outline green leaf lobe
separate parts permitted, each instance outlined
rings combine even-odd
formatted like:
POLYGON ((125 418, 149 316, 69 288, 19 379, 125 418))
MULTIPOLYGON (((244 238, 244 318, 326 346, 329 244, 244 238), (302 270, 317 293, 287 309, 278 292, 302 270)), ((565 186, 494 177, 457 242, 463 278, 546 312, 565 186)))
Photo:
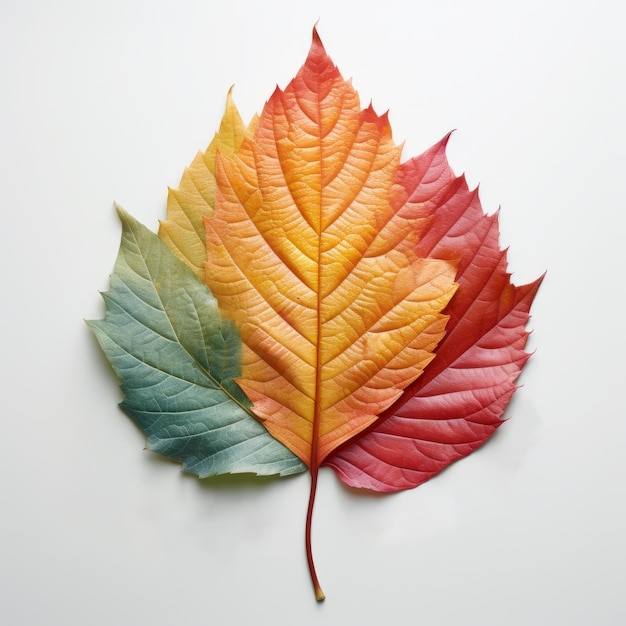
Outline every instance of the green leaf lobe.
POLYGON ((250 412, 251 403, 234 380, 240 375, 241 341, 236 327, 220 315, 215 298, 188 267, 174 256, 158 237, 118 207, 123 229, 121 244, 109 291, 103 294, 107 310, 104 319, 88 322, 121 382, 121 388, 125 398, 120 407, 146 432, 148 449, 183 462, 184 470, 204 478, 220 474, 249 472, 261 475, 288 475, 306 470, 304 464, 292 453, 269 434, 250 412))

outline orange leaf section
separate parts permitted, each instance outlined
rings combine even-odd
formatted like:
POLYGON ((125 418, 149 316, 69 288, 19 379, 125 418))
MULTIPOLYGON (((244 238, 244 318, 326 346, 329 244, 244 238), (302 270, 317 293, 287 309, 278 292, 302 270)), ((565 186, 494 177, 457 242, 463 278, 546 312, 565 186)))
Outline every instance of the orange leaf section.
POLYGON ((169 189, 167 205, 167 219, 160 224, 159 235, 177 257, 186 263, 200 279, 204 281, 204 265, 206 260, 204 218, 213 214, 217 185, 215 178, 215 163, 217 152, 227 155, 234 155, 240 147, 246 132, 254 132, 256 117, 247 130, 242 120, 229 90, 226 109, 218 131, 206 151, 198 153, 192 163, 185 171, 177 189, 169 189))
POLYGON ((446 316, 440 314, 456 290, 454 262, 419 258, 414 254, 416 229, 392 208, 404 200, 405 189, 394 183, 401 148, 393 143, 387 116, 377 116, 371 107, 361 110, 357 92, 342 78, 314 32, 313 44, 303 68, 283 92, 277 88, 262 112, 255 135, 246 137, 235 156, 218 155, 216 162, 218 189, 214 217, 205 220, 207 257, 205 281, 216 296, 223 311, 236 322, 245 345, 241 386, 254 403, 254 411, 271 433, 314 469, 339 445, 370 425, 426 367, 445 332, 446 316))

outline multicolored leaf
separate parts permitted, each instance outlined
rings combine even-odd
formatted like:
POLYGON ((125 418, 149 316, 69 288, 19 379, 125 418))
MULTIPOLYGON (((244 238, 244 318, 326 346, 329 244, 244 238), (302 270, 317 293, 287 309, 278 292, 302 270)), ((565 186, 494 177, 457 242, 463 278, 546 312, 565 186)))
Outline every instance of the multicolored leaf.
POLYGON ((239 383, 254 403, 254 412, 274 436, 296 453, 312 470, 338 446, 369 426, 426 367, 445 331, 446 318, 440 313, 455 292, 456 263, 417 255, 407 221, 391 204, 400 190, 394 187, 394 176, 399 165, 400 149, 392 141, 388 121, 370 109, 361 110, 357 93, 341 77, 317 38, 305 65, 285 91, 277 89, 263 109, 255 136, 245 139, 235 157, 217 156, 218 197, 213 217, 205 219, 207 256, 205 279, 224 312, 239 327, 245 347, 243 372, 239 383))
POLYGON ((402 165, 397 176, 407 193, 407 200, 399 212, 431 217, 416 248, 419 255, 459 259, 457 278, 459 289, 445 311, 450 317, 446 329, 447 334, 437 349, 437 357, 425 372, 379 420, 369 431, 339 450, 326 462, 347 485, 387 492, 416 487, 455 461, 467 455, 484 443, 503 422, 502 415, 515 389, 515 381, 529 356, 524 350, 528 334, 525 329, 530 307, 542 279, 520 287, 512 286, 507 270, 506 253, 498 248, 498 215, 487 216, 483 213, 477 192, 468 190, 464 177, 455 177, 445 157, 447 137, 423 155, 402 165))
POLYGON ((183 462, 185 470, 202 478, 224 473, 291 474, 306 469, 297 458, 269 434, 252 415, 250 402, 234 382, 240 371, 241 343, 237 329, 219 314, 216 301, 205 287, 183 263, 176 259, 161 240, 123 211, 118 210, 123 228, 121 245, 111 282, 111 290, 103 295, 106 305, 106 314, 103 320, 89 322, 104 352, 121 381, 125 399, 120 405, 146 433, 149 449, 183 462))
POLYGON ((386 492, 415 487, 485 442, 499 425, 525 361, 529 308, 541 280, 517 288, 510 282, 505 253, 499 249, 497 216, 484 215, 476 192, 452 172, 445 156, 447 137, 420 156, 401 164, 401 147, 393 142, 387 116, 361 108, 357 92, 341 77, 314 30, 312 47, 304 65, 284 90, 277 88, 258 117, 245 127, 229 94, 222 126, 207 151, 198 155, 168 199, 168 219, 161 224, 158 238, 123 213, 123 240, 103 321, 91 323, 123 386, 126 410, 146 431, 151 448, 184 461, 185 468, 202 476, 235 471, 288 474, 310 469, 311 483, 306 522, 306 552, 317 599, 324 598, 314 569, 310 532, 319 467, 327 464, 348 485, 386 492))

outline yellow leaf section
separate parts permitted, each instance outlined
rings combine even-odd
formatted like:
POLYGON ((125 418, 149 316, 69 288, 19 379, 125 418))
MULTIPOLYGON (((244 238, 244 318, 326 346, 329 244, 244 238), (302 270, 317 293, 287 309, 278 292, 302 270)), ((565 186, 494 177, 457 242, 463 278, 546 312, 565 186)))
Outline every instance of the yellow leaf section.
POLYGON ((444 334, 447 319, 441 312, 456 290, 454 263, 415 257, 410 223, 394 210, 402 201, 400 185, 393 185, 402 149, 394 144, 386 116, 378 117, 371 107, 361 111, 358 95, 349 82, 344 81, 315 34, 307 62, 284 92, 277 88, 262 112, 255 136, 245 138, 235 157, 217 156, 216 174, 219 189, 214 217, 205 220, 207 243, 206 282, 217 298, 223 311, 237 323, 245 346, 241 386, 254 403, 254 411, 271 433, 314 469, 332 450, 371 424, 423 370, 433 357, 433 351, 444 334))
POLYGON ((200 279, 204 281, 204 265, 206 260, 205 237, 203 217, 213 215, 217 185, 215 179, 215 163, 218 152, 227 156, 233 156, 240 147, 247 132, 254 133, 257 121, 256 116, 247 129, 244 124, 232 98, 231 89, 228 93, 226 108, 220 127, 206 151, 198 153, 189 167, 185 169, 178 188, 168 190, 167 213, 167 220, 160 222, 159 235, 177 257, 186 263, 200 279))

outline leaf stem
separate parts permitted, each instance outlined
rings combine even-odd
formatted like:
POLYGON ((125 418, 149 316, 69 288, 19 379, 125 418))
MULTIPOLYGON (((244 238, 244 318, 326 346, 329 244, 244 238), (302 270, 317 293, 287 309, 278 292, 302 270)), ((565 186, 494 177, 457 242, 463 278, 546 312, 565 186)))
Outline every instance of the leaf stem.
POLYGON ((319 602, 325 600, 325 595, 320 586, 315 569, 311 544, 311 535, 312 517, 316 492, 318 473, 318 468, 311 468, 311 483, 309 500, 306 519, 305 532, 305 542, 307 559, 311 578, 315 593, 316 599, 319 602))

